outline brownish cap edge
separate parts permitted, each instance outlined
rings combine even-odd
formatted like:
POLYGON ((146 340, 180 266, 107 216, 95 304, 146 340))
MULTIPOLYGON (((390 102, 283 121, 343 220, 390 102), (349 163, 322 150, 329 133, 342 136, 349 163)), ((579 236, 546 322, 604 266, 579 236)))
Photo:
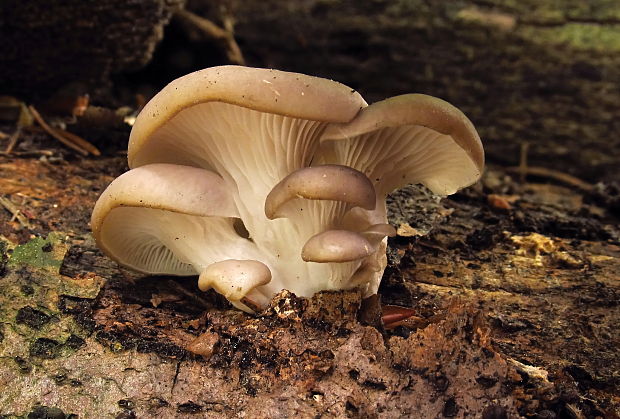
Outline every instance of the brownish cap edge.
POLYGON ((396 230, 392 225, 385 223, 381 224, 375 224, 368 227, 364 230, 359 233, 368 240, 371 244, 375 245, 379 241, 386 237, 396 237, 396 230))
POLYGON ((383 236, 391 237, 395 237, 397 233, 395 228, 391 225, 387 223, 380 223, 371 225, 365 229, 362 233, 365 234, 373 234, 383 236))
POLYGON ((383 128, 410 125, 417 125, 426 127, 443 134, 451 136, 456 143, 465 151, 482 174, 484 164, 484 152, 480 138, 472 122, 457 108, 442 99, 422 94, 405 94, 374 103, 360 111, 357 117, 348 123, 333 124, 327 127, 321 141, 346 139, 383 128))
POLYGON ((220 66, 197 71, 174 80, 152 98, 138 115, 130 135, 128 154, 129 165, 133 168, 134 155, 147 143, 150 136, 168 121, 184 109, 199 104, 209 102, 222 102, 265 112, 315 121, 334 122, 347 122, 354 118, 361 108, 368 106, 358 92, 340 83, 326 79, 302 74, 269 69, 238 66, 220 66))

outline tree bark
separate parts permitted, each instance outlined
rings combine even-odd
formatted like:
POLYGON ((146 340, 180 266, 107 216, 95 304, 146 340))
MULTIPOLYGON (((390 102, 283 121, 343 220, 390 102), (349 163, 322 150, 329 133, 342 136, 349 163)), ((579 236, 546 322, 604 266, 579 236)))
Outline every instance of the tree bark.
POLYGON ((83 83, 87 86, 101 88, 101 83, 108 83, 110 74, 138 69, 149 61, 156 46, 163 36, 163 28, 177 8, 183 4, 184 0, 113 0, 86 2, 79 0, 54 0, 42 2, 26 2, 19 0, 7 0, 0 3, 0 93, 17 95, 24 99, 43 98, 68 84, 83 83))

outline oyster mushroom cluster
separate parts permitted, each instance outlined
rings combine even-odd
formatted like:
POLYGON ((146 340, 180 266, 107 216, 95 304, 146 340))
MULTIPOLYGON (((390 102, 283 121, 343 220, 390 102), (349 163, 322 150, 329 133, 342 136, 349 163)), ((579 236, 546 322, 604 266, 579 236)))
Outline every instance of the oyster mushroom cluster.
POLYGON ((386 195, 394 190, 410 183, 422 183, 439 195, 447 195, 473 183, 480 177, 484 158, 481 142, 471 122, 457 108, 437 98, 415 94, 402 95, 369 105, 355 90, 334 81, 289 72, 225 65, 195 72, 171 82, 146 105, 134 123, 129 142, 128 157, 130 170, 112 182, 96 203, 92 216, 92 229, 98 246, 116 262, 143 273, 173 275, 199 275, 200 290, 213 288, 240 309, 251 312, 264 307, 273 295, 284 289, 306 298, 320 291, 359 288, 367 295, 376 294, 386 262, 386 237, 396 233, 386 220, 386 195))

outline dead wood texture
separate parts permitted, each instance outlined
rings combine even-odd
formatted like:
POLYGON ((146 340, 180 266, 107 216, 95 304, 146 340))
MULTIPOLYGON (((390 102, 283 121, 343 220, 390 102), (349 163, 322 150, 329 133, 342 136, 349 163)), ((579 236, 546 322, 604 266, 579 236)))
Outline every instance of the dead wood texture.
POLYGON ((383 303, 412 307, 416 314, 388 332, 360 322, 357 318, 373 318, 371 306, 361 306, 357 293, 320 294, 308 302, 283 292, 258 318, 231 309, 215 293, 200 293, 195 278, 184 279, 143 277, 121 269, 97 250, 88 231, 89 212, 102 189, 126 168, 123 157, 50 162, 0 157, 0 191, 13 205, 0 213, 0 415, 46 417, 74 414, 84 417, 312 417, 581 417, 615 417, 619 410, 619 348, 620 232, 605 200, 560 186, 516 183, 501 170, 488 170, 482 184, 443 202, 420 189, 407 189, 390 202, 390 218, 401 234, 390 242, 389 267, 380 291, 383 303))
MULTIPOLYGON (((565 2, 561 10, 545 2, 480 1, 476 2, 312 0, 292 2, 250 0, 210 4, 208 14, 200 13, 201 5, 192 4, 192 10, 231 30, 234 19, 236 38, 248 62, 330 77, 355 87, 371 100, 413 91, 441 96, 462 107, 479 127, 492 161, 517 165, 520 142, 529 141, 529 165, 546 166, 535 182, 517 172, 491 166, 479 184, 443 201, 419 188, 408 188, 390 201, 390 219, 400 234, 389 242, 389 264, 380 291, 382 304, 407 306, 416 314, 388 331, 376 322, 379 308, 353 293, 324 293, 305 301, 285 292, 277 296, 266 311, 255 317, 233 310, 214 293, 200 293, 195 278, 144 277, 119 268, 95 247, 87 225, 94 202, 109 182, 127 168, 111 137, 127 137, 127 126, 117 130, 78 121, 79 133, 102 148, 104 158, 77 158, 42 133, 25 131, 14 151, 41 156, 23 159, 6 153, 0 157, 0 414, 10 417, 229 417, 465 417, 612 418, 620 416, 620 302, 620 191, 612 184, 593 185, 602 176, 612 176, 618 163, 619 58, 617 1, 565 2), (587 179, 587 184, 566 176, 567 171, 587 179)), ((11 18, 0 25, 9 63, 0 70, 13 77, 15 89, 74 80, 77 74, 102 78, 103 72, 90 73, 87 60, 77 62, 42 47, 38 25, 17 40, 11 18), (35 49, 58 72, 47 73, 34 57, 35 49), (35 59, 19 68, 17 61, 35 59), (28 51, 17 51, 17 41, 28 51)), ((115 22, 132 18, 132 26, 105 27, 150 44, 158 30, 137 24, 136 13, 156 27, 166 21, 172 2, 135 0, 108 10, 115 22)), ((92 40, 93 52, 84 52, 106 72, 142 63, 149 54, 120 60, 116 44, 104 48, 92 40), (114 61, 96 61, 110 54, 114 61)), ((86 15, 80 4, 106 6, 115 2, 78 2, 62 15, 79 34, 83 25, 107 23, 86 15)), ((44 16, 46 7, 30 2, 2 2, 3 16, 44 16)), ((52 27, 57 28, 62 16, 54 14, 52 27)), ((3 138, 0 147, 5 150, 11 138, 3 138)))

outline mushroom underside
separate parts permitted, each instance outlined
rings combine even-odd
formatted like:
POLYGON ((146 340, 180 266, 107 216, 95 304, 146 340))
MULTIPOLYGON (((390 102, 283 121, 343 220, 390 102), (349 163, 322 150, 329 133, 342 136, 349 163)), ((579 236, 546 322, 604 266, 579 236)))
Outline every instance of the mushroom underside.
POLYGON ((389 193, 408 184, 423 184, 438 195, 448 195, 463 187, 473 184, 480 177, 480 170, 468 155, 467 151, 460 147, 452 137, 423 126, 415 125, 383 128, 351 137, 346 136, 340 139, 325 139, 317 153, 317 164, 342 164, 353 168, 365 174, 373 183, 380 200, 384 200, 389 193))
POLYGON ((234 219, 221 217, 204 217, 151 208, 131 207, 118 207, 109 212, 102 225, 100 243, 118 262, 133 269, 151 274, 194 275, 200 273, 203 268, 222 259, 232 259, 243 255, 245 260, 252 255, 259 256, 254 244, 249 240, 238 235, 234 227, 234 219))
POLYGON ((367 106, 360 96, 336 83, 278 71, 224 67, 193 73, 172 83, 155 97, 140 115, 130 138, 129 163, 136 171, 153 164, 189 166, 212 172, 212 190, 229 200, 231 205, 213 206, 220 214, 192 214, 131 205, 111 208, 101 226, 100 246, 124 265, 144 272, 180 275, 201 274, 201 288, 215 288, 239 308, 252 311, 254 304, 262 305, 284 287, 304 297, 321 290, 361 287, 367 294, 376 292, 386 261, 386 236, 394 236, 394 230, 387 222, 385 199, 389 192, 411 183, 421 183, 440 195, 447 195, 478 180, 484 159, 478 135, 469 120, 458 109, 438 99, 422 95, 404 95, 367 106), (312 107, 309 96, 319 104, 312 107), (238 83, 234 82, 238 70, 238 83))

